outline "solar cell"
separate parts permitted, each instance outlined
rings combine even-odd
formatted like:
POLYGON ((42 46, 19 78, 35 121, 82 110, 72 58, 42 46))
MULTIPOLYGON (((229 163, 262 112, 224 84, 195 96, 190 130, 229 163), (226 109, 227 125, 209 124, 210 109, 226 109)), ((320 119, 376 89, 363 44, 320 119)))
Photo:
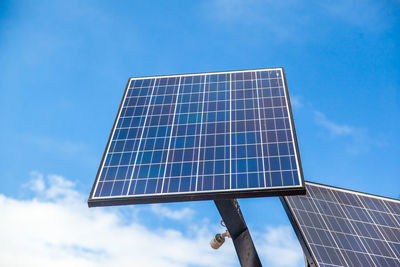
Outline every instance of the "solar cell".
POLYGON ((290 194, 304 193, 304 187, 300 159, 289 99, 283 68, 253 70, 146 77, 129 79, 89 200, 89 206, 193 200, 290 194))
POLYGON ((307 195, 301 196, 289 196, 281 197, 282 202, 307 257, 310 266, 400 266, 400 200, 391 199, 324 185, 306 182, 307 195))

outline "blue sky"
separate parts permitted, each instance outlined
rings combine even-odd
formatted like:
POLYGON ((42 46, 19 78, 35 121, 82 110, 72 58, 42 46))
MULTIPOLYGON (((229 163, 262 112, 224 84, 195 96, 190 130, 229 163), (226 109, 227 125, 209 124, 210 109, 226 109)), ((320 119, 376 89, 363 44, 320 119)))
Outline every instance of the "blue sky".
MULTIPOLYGON (((5 211, 0 222, 0 239, 10 241, 8 246, 0 249, 0 262, 12 266, 9 255, 18 256, 23 249, 29 260, 43 266, 54 266, 58 258, 66 264, 74 263, 78 266, 102 266, 131 263, 144 266, 206 266, 223 264, 237 266, 232 244, 228 243, 219 251, 212 251, 207 244, 212 235, 221 230, 218 213, 211 202, 176 203, 159 205, 87 209, 85 202, 91 188, 127 79, 138 76, 274 67, 284 67, 293 105, 293 110, 305 176, 307 180, 398 198, 400 194, 400 166, 398 156, 400 149, 400 64, 399 1, 252 1, 236 0, 194 1, 0 1, 0 118, 3 127, 0 133, 0 210, 5 211), (120 245, 118 250, 109 248, 109 243, 120 245), (158 245, 154 248, 145 234, 158 245)), ((242 209, 251 230, 263 262, 272 266, 302 266, 301 252, 279 200, 274 198, 240 200, 242 209), (287 262, 276 261, 278 253, 288 256, 287 262)))

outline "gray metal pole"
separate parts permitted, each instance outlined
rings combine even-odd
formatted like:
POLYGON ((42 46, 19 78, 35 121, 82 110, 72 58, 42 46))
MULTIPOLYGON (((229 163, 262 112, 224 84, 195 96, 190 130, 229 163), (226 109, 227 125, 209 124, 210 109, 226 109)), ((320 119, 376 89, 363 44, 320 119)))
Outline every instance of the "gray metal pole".
POLYGON ((251 236, 244 219, 237 201, 236 199, 230 199, 226 200, 214 200, 216 206, 226 226, 233 241, 235 249, 239 259, 241 266, 246 267, 258 267, 262 265, 253 242, 251 236))

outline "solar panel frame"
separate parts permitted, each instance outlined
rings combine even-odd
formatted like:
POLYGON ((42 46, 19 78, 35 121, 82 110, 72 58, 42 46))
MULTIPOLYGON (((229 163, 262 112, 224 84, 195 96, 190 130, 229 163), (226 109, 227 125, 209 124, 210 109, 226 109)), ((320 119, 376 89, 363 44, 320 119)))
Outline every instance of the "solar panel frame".
MULTIPOLYGON (((368 236, 359 235, 356 231, 361 231, 359 227, 355 224, 372 224, 368 221, 358 221, 353 217, 349 217, 342 204, 340 207, 344 215, 344 220, 350 227, 354 233, 341 232, 337 232, 326 229, 324 230, 329 232, 335 244, 332 248, 342 253, 346 253, 346 257, 342 254, 340 259, 343 265, 332 265, 328 263, 318 261, 316 254, 318 251, 312 249, 305 231, 302 227, 300 221, 300 217, 295 215, 294 207, 290 204, 288 199, 291 198, 294 204, 294 197, 286 196, 281 196, 280 199, 286 213, 300 243, 309 266, 353 266, 354 263, 348 259, 361 261, 361 258, 349 258, 348 251, 353 252, 350 248, 342 248, 344 240, 339 238, 339 233, 346 237, 349 235, 355 235, 359 240, 360 244, 350 243, 355 246, 360 245, 359 250, 354 250, 354 254, 363 254, 366 258, 370 257, 371 266, 380 266, 380 262, 375 263, 379 258, 384 259, 384 255, 370 253, 368 249, 371 249, 371 245, 365 241, 374 239, 368 236), (336 235, 335 237, 332 233, 336 235)), ((339 192, 356 195, 355 199, 359 202, 361 210, 365 210, 374 225, 377 227, 380 237, 391 251, 395 257, 385 258, 395 263, 397 257, 398 264, 400 264, 400 251, 394 251, 390 244, 398 243, 400 249, 400 235, 398 238, 399 241, 388 240, 378 227, 386 227, 388 226, 376 222, 374 218, 369 213, 373 211, 370 207, 366 207, 366 200, 376 199, 382 203, 394 218, 394 222, 397 223, 397 229, 400 229, 400 208, 391 207, 386 203, 395 203, 400 204, 400 200, 348 189, 311 182, 306 181, 305 183, 307 192, 310 192, 311 189, 307 187, 312 186, 323 188, 331 191, 337 201, 338 206, 344 199, 337 199, 339 192)), ((333 215, 323 213, 318 210, 320 207, 313 201, 313 205, 317 208, 317 211, 304 211, 308 214, 313 213, 321 214, 321 222, 327 227, 332 227, 332 222, 326 220, 322 216, 328 217, 333 215)), ((356 206, 353 202, 346 203, 353 208, 356 206)), ((376 211, 384 213, 386 211, 380 211, 377 207, 376 211)), ((329 245, 319 245, 325 247, 329 247, 329 245)), ((399 266, 397 265, 387 265, 390 266, 399 266)), ((376 240, 379 240, 377 236, 376 240)))
MULTIPOLYGON (((119 107, 118 112, 113 124, 110 135, 97 172, 95 181, 92 188, 88 201, 89 207, 100 206, 106 206, 149 203, 157 203, 202 200, 257 197, 305 194, 304 178, 296 132, 285 73, 283 67, 278 68, 252 69, 236 71, 227 71, 200 73, 164 75, 155 76, 133 77, 128 79, 119 107), (250 72, 255 72, 266 71, 272 71, 279 70, 282 74, 284 96, 287 102, 288 116, 290 124, 294 148, 294 152, 298 165, 299 185, 290 187, 287 186, 256 189, 240 189, 225 191, 218 191, 178 192, 175 194, 170 194, 166 195, 162 194, 148 195, 141 195, 117 197, 112 196, 99 198, 94 197, 96 187, 100 178, 100 173, 104 165, 110 145, 128 93, 130 84, 132 80, 147 79, 154 79, 153 90, 156 83, 156 79, 180 77, 179 82, 181 77, 196 76, 204 76, 218 74, 226 74, 250 72)), ((176 112, 179 93, 178 91, 176 95, 175 112, 176 112)), ((171 135, 169 140, 170 142, 174 125, 172 122, 171 135)), ((150 105, 152 95, 149 96, 149 105, 150 105)), ((204 81, 205 88, 207 81, 204 81)), ((172 119, 175 120, 175 113, 172 119)), ((232 101, 232 95, 229 100, 232 101)), ((202 134, 200 131, 200 139, 202 134)), ((201 121, 202 125, 205 122, 201 121)), ((256 91, 258 95, 257 87, 256 91)))

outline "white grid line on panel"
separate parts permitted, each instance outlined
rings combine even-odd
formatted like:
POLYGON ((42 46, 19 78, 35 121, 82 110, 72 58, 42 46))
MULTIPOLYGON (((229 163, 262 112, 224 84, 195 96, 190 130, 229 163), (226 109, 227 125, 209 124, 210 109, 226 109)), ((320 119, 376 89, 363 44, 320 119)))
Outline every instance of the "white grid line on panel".
MULTIPOLYGON (((190 126, 188 126, 193 124, 191 123, 187 123, 184 125, 187 125, 186 130, 185 128, 184 142, 186 145, 186 140, 188 135, 187 132, 190 126)), ((182 163, 180 173, 180 177, 184 176, 182 174, 184 166, 183 165, 184 162, 187 163, 191 161, 187 161, 185 162, 183 158, 182 159, 179 163, 182 163)), ((178 192, 180 192, 181 185, 182 179, 179 179, 178 192)), ((182 104, 184 103, 179 103, 180 107, 179 111, 182 109, 182 104)), ((196 116, 196 126, 193 127, 196 127, 195 129, 197 129, 197 119, 199 119, 196 116)), ((192 191, 189 189, 191 188, 189 183, 189 188, 188 192, 192 191)), ((175 153, 176 148, 174 146, 174 155, 175 153)), ((193 162, 191 165, 191 168, 193 168, 193 162)), ((193 170, 194 169, 191 169, 191 173, 193 170)), ((181 113, 179 112, 179 116, 181 113)), ((190 182, 191 184, 191 180, 190 178, 190 182)), ((193 102, 188 101, 191 103, 193 102)), ((188 148, 186 147, 185 147, 186 149, 188 148)), ((171 174, 170 177, 172 177, 171 174)), ((192 88, 192 83, 191 86, 192 88)), ((172 167, 171 170, 172 172, 172 167)), ((188 121, 188 118, 187 119, 188 121)), ((194 155, 193 156, 194 158, 194 155)), ((193 158, 192 159, 193 161, 193 158)))
MULTIPOLYGON (((363 236, 356 234, 352 234, 347 232, 341 231, 337 231, 326 228, 323 228, 308 226, 303 223, 300 223, 298 220, 298 224, 302 226, 303 230, 310 229, 320 230, 326 232, 324 233, 329 233, 342 234, 346 236, 358 237, 360 239, 360 243, 363 244, 362 238, 379 241, 383 242, 386 240, 371 237, 363 236)), ((371 255, 394 259, 398 259, 394 257, 389 257, 382 254, 377 254, 369 252, 368 253, 368 248, 364 247, 366 252, 359 251, 353 250, 349 250, 344 248, 328 246, 329 245, 322 245, 309 240, 307 243, 316 245, 321 246, 334 248, 338 250, 343 250, 354 251, 358 253, 366 254, 367 255, 371 255)), ((308 214, 314 214, 318 215, 319 218, 322 218, 320 213, 317 212, 313 212, 301 209, 295 208, 291 208, 294 210, 306 212, 308 214)), ((332 216, 330 215, 324 215, 327 217, 337 218, 344 219, 343 217, 332 216)), ((370 223, 363 222, 361 223, 366 224, 375 225, 370 223)), ((352 221, 357 221, 355 220, 349 219, 352 221)), ((307 236, 309 234, 306 234, 306 238, 307 236)), ((398 243, 396 242, 391 242, 394 243, 398 243)), ((376 267, 375 263, 374 264, 376 267)))
MULTIPOLYGON (((148 106, 146 105, 127 105, 122 109, 131 109, 139 107, 139 108, 148 106)), ((242 101, 250 100, 254 100, 257 98, 251 97, 244 97, 240 98, 235 98, 235 100, 242 101)), ((207 102, 212 102, 218 103, 223 102, 227 102, 230 100, 220 99, 212 99, 207 102)), ((286 96, 269 96, 264 98, 268 99, 272 99, 270 100, 283 98, 286 96)), ((192 102, 180 102, 184 105, 189 104, 198 104, 203 102, 201 101, 194 101, 192 102)), ((286 106, 284 105, 280 106, 275 106, 265 107, 267 108, 271 108, 280 107, 284 108, 286 106)), ((238 91, 250 91, 252 90, 248 90, 236 89, 237 90, 232 90, 233 92, 238 91)), ((173 96, 176 94, 170 94, 168 95, 157 95, 161 97, 169 96, 173 96)), ((163 104, 157 103, 155 103, 154 106, 163 106, 163 104)), ((283 89, 283 87, 275 87, 278 89, 283 89)), ((122 116, 125 117, 133 117, 131 116, 122 116)), ((243 110, 239 108, 238 108, 237 110, 243 110)))
MULTIPOLYGON (((278 128, 280 129, 266 130, 264 131, 266 132, 287 131, 291 129, 289 128, 278 128)), ((140 138, 127 138, 123 139, 115 139, 111 141, 124 141, 133 140, 137 140, 140 138)), ((205 133, 202 135, 207 135, 224 134, 223 132, 218 132, 214 133, 205 133)), ((242 131, 238 131, 234 133, 253 132, 259 132, 256 130, 252 131, 248 131, 244 130, 242 131)), ((205 123, 206 125, 209 124, 224 123, 228 123, 228 121, 223 121, 221 122, 205 123)), ((294 141, 277 141, 275 142, 269 142, 267 143, 272 143, 287 142, 291 143, 294 141)), ((144 138, 146 139, 156 138, 158 136, 149 136, 144 138)), ((176 124, 174 125, 184 126, 193 125, 191 124, 176 124)), ((246 120, 237 120, 239 121, 234 121, 237 122, 246 122, 246 120)), ((150 128, 159 128, 159 126, 150 126, 152 127, 147 127, 150 128)), ((189 136, 198 136, 198 134, 193 134, 191 135, 186 135, 189 136)), ((178 135, 174 137, 179 137, 184 135, 178 135)), ((168 127, 168 125, 159 125, 162 126, 168 127)), ((256 120, 250 120, 253 121, 256 123, 256 120)), ((109 153, 114 153, 112 152, 111 152, 109 153)))
MULTIPOLYGON (((284 184, 283 179, 283 175, 284 174, 280 173, 281 181, 282 186, 284 184)), ((281 162, 279 159, 279 167, 281 171, 282 169, 281 162)), ((276 110, 272 109, 273 116, 275 119, 275 111, 276 110)), ((280 154, 280 150, 278 145, 277 151, 278 149, 278 155, 280 154)), ((275 130, 276 128, 276 120, 274 120, 275 130)), ((277 141, 278 140, 278 136, 277 133, 275 133, 276 137, 277 141)), ((269 84, 271 88, 271 86, 270 81, 269 79, 269 84)), ((271 183, 272 181, 272 176, 271 178, 271 183)))
POLYGON ((179 77, 179 81, 176 96, 176 100, 174 112, 173 119, 171 126, 171 133, 170 135, 168 148, 166 158, 166 164, 164 172, 164 176, 163 179, 160 193, 163 193, 163 189, 165 184, 165 180, 167 168, 167 164, 170 150, 171 141, 173 133, 173 130, 175 118, 177 106, 178 101, 179 97, 179 93, 181 81, 182 77, 179 77))
MULTIPOLYGON (((342 207, 358 208, 367 211, 372 210, 368 208, 364 207, 366 206, 361 207, 338 202, 338 203, 327 200, 324 199, 323 201, 327 202, 327 203, 339 205, 342 207)), ((323 188, 330 190, 335 190, 340 191, 357 196, 358 195, 354 192, 350 191, 344 191, 338 189, 340 188, 331 188, 320 186, 323 188)), ((350 218, 350 220, 357 222, 372 224, 367 222, 355 219, 356 218, 350 218)), ((377 223, 375 223, 375 225, 379 225, 395 229, 397 228, 388 225, 384 225, 377 223)), ((379 211, 377 212, 383 213, 387 215, 389 215, 391 214, 384 211, 379 211)), ((305 208, 303 211, 307 211, 305 208)), ((335 217, 339 218, 340 217, 334 216, 335 217)), ((315 186, 314 183, 313 186, 315 186)), ((316 199, 319 200, 321 199, 316 199)), ((389 200, 391 199, 386 199, 389 200)))
MULTIPOLYGON (((375 224, 376 225, 378 225, 373 217, 370 213, 369 209, 367 209, 365 205, 358 195, 356 195, 360 202, 363 206, 366 212, 371 219, 375 224)), ((400 259, 398 258, 396 253, 392 248, 388 242, 389 241, 385 238, 384 239, 383 241, 386 242, 387 245, 393 254, 398 261, 400 265, 400 259)), ((378 226, 377 228, 380 234, 384 237, 386 236, 383 234, 379 228, 378 226)))
MULTIPOLYGON (((384 204, 386 208, 389 212, 388 214, 391 215, 398 226, 400 229, 400 221, 399 221, 394 217, 395 215, 391 210, 388 205, 387 205, 385 201, 383 201, 383 205, 384 204)), ((399 218, 400 220, 400 217, 399 218)), ((400 237, 399 238, 400 240, 400 237)))
MULTIPOLYGON (((148 136, 149 132, 148 131, 147 136, 142 136, 141 140, 145 140, 146 144, 151 138, 148 138, 148 136)), ((141 151, 143 154, 141 159, 139 160, 142 160, 144 155, 144 152, 152 152, 153 155, 154 149, 153 151, 144 149, 144 150, 141 151)), ((170 104, 171 103, 165 103, 166 99, 166 97, 163 97, 162 105, 170 104)), ((156 137, 158 133, 160 128, 159 125, 157 126, 155 126, 156 130, 156 137)), ((145 193, 147 188, 148 182, 148 178, 147 178, 144 190, 145 193)), ((133 191, 132 189, 132 192, 135 192, 138 184, 136 181, 133 191)), ((150 125, 146 127, 146 123, 143 128, 143 132, 146 128, 149 129, 151 128, 150 125)), ((146 178, 149 174, 150 170, 150 167, 147 171, 146 178)), ((137 164, 137 161, 135 165, 136 166, 141 166, 144 164, 137 164)), ((155 90, 156 89, 159 90, 160 88, 160 86, 156 86, 155 90)), ((173 108, 172 104, 170 105, 170 109, 171 111, 172 106, 173 108)), ((165 150, 165 149, 162 150, 162 156, 165 150)), ((135 181, 140 180, 144 180, 142 179, 135 179, 135 181)), ((147 164, 147 166, 151 166, 151 164, 147 164)), ((161 169, 160 167, 159 174, 160 174, 161 169)), ((158 180, 156 185, 157 186, 159 181, 158 180)), ((149 117, 149 113, 148 115, 145 117, 149 117)), ((166 139, 168 138, 164 137, 162 138, 166 139)), ((165 141, 167 140, 164 140, 164 144, 165 146, 165 141)), ((132 172, 132 176, 134 173, 135 172, 132 172)), ((168 125, 165 126, 168 128, 168 125)), ((153 142, 153 146, 155 145, 153 142)), ((175 86, 177 85, 172 85, 175 86)), ((158 123, 159 124, 159 120, 158 123)))
MULTIPOLYGON (((146 184, 144 190, 145 193, 147 189, 147 188, 150 170, 150 167, 149 168, 147 172, 147 179, 146 184)), ((155 190, 156 192, 159 181, 159 178, 161 170, 161 167, 158 172, 158 177, 156 178, 151 178, 153 179, 157 179, 157 181, 155 190)), ((150 150, 152 154, 149 166, 153 165, 152 164, 153 158, 155 150, 153 149, 153 150, 150 150)), ((160 127, 158 126, 155 127, 157 128, 155 136, 158 136, 158 134, 160 127)), ((162 105, 165 105, 165 101, 166 99, 164 96, 162 105)), ((163 155, 164 150, 164 148, 161 153, 161 160, 163 155)), ((163 143, 163 145, 165 145, 166 137, 164 137, 165 139, 163 143)), ((147 140, 146 141, 150 138, 147 137, 143 137, 147 140)), ((153 142, 153 148, 154 148, 155 144, 155 142, 153 142)), ((148 150, 142 150, 148 152, 150 151, 148 150)), ((136 189, 137 184, 136 182, 135 189, 136 189)), ((173 130, 171 126, 171 131, 173 130)), ((150 125, 148 128, 150 129, 150 125)), ((169 125, 165 126, 168 127, 168 126, 169 125)), ((157 89, 159 89, 158 87, 157 89)), ((141 165, 140 163, 139 165, 141 165)), ((154 113, 154 110, 153 111, 154 113)), ((144 129, 143 130, 144 132, 144 129)), ((160 164, 161 166, 161 163, 160 164)))
MULTIPOLYGON (((149 104, 146 106, 150 106, 151 96, 152 93, 149 95, 144 96, 145 99, 149 99, 149 104)), ((110 194, 112 194, 114 186, 115 186, 115 179, 114 179, 110 192, 110 194)), ((139 125, 141 123, 143 119, 146 120, 146 116, 140 116, 140 121, 139 125)), ((136 87, 135 89, 138 90, 149 88, 150 87, 136 87)), ((117 124, 118 124, 118 120, 121 119, 121 115, 123 111, 123 108, 121 108, 121 114, 120 112, 119 117, 117 120, 117 124)), ((129 91, 134 89, 134 87, 129 86, 127 92, 127 96, 129 91)), ((129 153, 136 153, 137 156, 138 152, 139 146, 138 148, 135 152, 135 150, 129 153)), ((126 99, 123 99, 122 106, 123 107, 124 107, 126 99)), ((112 138, 114 137, 117 126, 114 130, 112 138)), ((111 155, 114 153, 112 152, 108 152, 107 155, 111 155)), ((117 140, 112 140, 111 138, 110 147, 112 143, 112 142, 117 140)), ((125 187, 125 183, 122 188, 122 191, 123 191, 125 187)), ((129 166, 131 165, 127 165, 128 169, 126 170, 129 171, 129 166)), ((104 162, 103 165, 102 172, 104 169, 104 162)), ((108 170, 105 175, 106 177, 108 173, 108 170)), ((124 148, 126 144, 126 142, 125 141, 124 144, 124 148)), ((119 161, 119 163, 122 159, 122 156, 119 161)), ((116 175, 119 170, 116 170, 118 171, 114 174, 116 175)), ((102 191, 104 189, 101 189, 101 193, 102 191)), ((155 85, 155 81, 154 79, 154 83, 155 85)), ((132 120, 131 123, 129 124, 132 124, 132 120)), ((102 181, 105 182, 106 180, 102 181)), ((121 193, 120 195, 122 195, 122 192, 121 193)))
POLYGON ((243 70, 223 71, 213 72, 195 73, 179 74, 165 75, 153 76, 133 77, 129 79, 133 80, 152 79, 164 78, 183 77, 192 76, 211 75, 226 74, 239 73, 243 73, 253 71, 257 72, 266 71, 276 71, 282 69, 280 68, 264 68, 260 69, 253 69, 243 70))
POLYGON ((230 116, 230 122, 229 120, 230 126, 229 140, 230 142, 230 154, 229 158, 230 162, 230 172, 229 177, 230 175, 229 183, 230 181, 229 188, 230 189, 232 189, 232 151, 232 131, 233 133, 232 124, 232 75, 230 72, 229 77, 230 96, 229 102, 230 100, 230 108, 229 112, 230 116))
MULTIPOLYGON (((345 211, 342 206, 343 205, 338 205, 339 206, 343 213, 345 217, 348 221, 352 228, 355 233, 357 234, 357 232, 351 220, 352 219, 348 217, 345 211)), ((364 242, 360 237, 361 237, 360 235, 356 235, 360 240, 361 243, 366 251, 368 252, 368 250, 364 242)), ((371 260, 374 264, 376 266, 377 266, 373 260, 370 254, 371 253, 367 253, 369 256, 371 260)), ((333 197, 336 199, 337 203, 338 204, 339 202, 339 201, 333 192, 332 193, 333 197)))
MULTIPOLYGON (((326 204, 331 212, 324 215, 330 220, 329 218, 337 218, 345 221, 349 227, 353 229, 354 234, 345 230, 338 231, 332 230, 329 228, 323 229, 316 227, 308 226, 298 221, 297 214, 295 218, 298 224, 304 228, 304 232, 307 228, 314 229, 318 229, 321 231, 341 234, 345 236, 351 236, 358 239, 360 245, 364 248, 365 252, 361 252, 355 249, 354 252, 361 253, 367 255, 371 258, 370 262, 373 262, 376 267, 376 265, 371 256, 376 256, 393 260, 399 260, 396 253, 393 250, 389 243, 400 244, 399 242, 388 240, 383 234, 377 226, 381 225, 388 228, 397 229, 399 228, 389 226, 386 221, 384 226, 381 223, 377 224, 370 212, 375 211, 367 208, 358 196, 362 195, 366 197, 371 197, 383 202, 381 203, 386 206, 386 202, 378 196, 366 196, 362 193, 338 188, 330 188, 330 187, 317 184, 312 184, 316 189, 323 188, 333 196, 332 201, 323 196, 326 195, 317 192, 321 197, 317 198, 313 197, 297 197, 299 198, 308 199, 313 202, 316 208, 319 209, 315 201, 326 204), (344 192, 355 196, 363 207, 349 205, 342 203, 334 193, 334 191, 344 192), (361 221, 353 217, 349 217, 344 209, 344 207, 354 208, 362 210, 367 213, 370 219, 369 221, 361 221), (374 226, 374 230, 379 231, 379 236, 376 239, 370 232, 368 236, 358 234, 355 223, 360 223, 363 225, 369 225, 374 226), (378 242, 382 242, 386 243, 386 250, 380 250, 379 254, 374 253, 369 249, 373 249, 370 245, 366 245, 366 240, 375 240, 378 242), (336 216, 331 214, 335 214, 329 205, 334 205, 344 215, 336 216), (393 256, 387 256, 386 253, 389 253, 393 256)), ((292 203, 291 209, 306 212, 306 214, 316 214, 319 218, 324 220, 320 211, 316 212, 309 211, 305 208, 295 207, 294 203, 292 203)), ((320 246, 309 239, 308 243, 320 246)), ((375 212, 380 212, 389 215, 388 213, 378 210, 375 212)), ((285 198, 290 202, 292 202, 292 198, 285 198)), ((346 250, 348 249, 343 249, 338 246, 337 249, 342 250, 346 250)), ((374 235, 378 234, 376 231, 374 235)), ((308 239, 307 235, 304 237, 308 239)))
MULTIPOLYGON (((93 192, 93 197, 97 191, 97 190, 100 180, 101 175, 104 169, 104 165, 110 148, 112 142, 116 129, 116 127, 115 126, 112 130, 112 134, 111 134, 109 143, 108 144, 103 162, 98 175, 96 184, 95 184, 93 192)), ((132 80, 129 80, 129 85, 127 85, 127 89, 125 91, 122 102, 121 103, 121 107, 117 116, 116 122, 116 126, 117 124, 123 109, 122 107, 123 107, 125 101, 130 88, 130 86, 132 82, 132 80)))
MULTIPOLYGON (((269 188, 251 187, 253 188, 241 188, 233 189, 231 190, 235 192, 238 191, 251 191, 261 189, 271 190, 292 188, 295 186, 290 185, 288 186, 276 186, 269 188)), ((226 192, 225 188, 220 190, 205 190, 198 192, 201 193, 206 193, 217 192, 215 193, 222 192, 226 192)), ((94 199, 110 199, 119 198, 122 196, 104 196, 100 197, 94 197, 94 199)), ((168 193, 170 192, 166 192, 162 194, 171 195, 184 195, 189 193, 187 192, 174 192, 168 193)), ((159 193, 153 193, 151 194, 142 194, 137 197, 140 197, 158 196, 161 194, 159 193)), ((298 187, 300 186, 296 186, 294 187, 298 187)))
MULTIPOLYGON (((315 246, 330 248, 340 251, 345 251, 362 254, 368 256, 372 259, 371 255, 372 256, 375 256, 392 259, 397 260, 397 258, 389 257, 377 254, 367 252, 357 251, 349 249, 336 247, 331 246, 327 245, 323 245, 312 242, 309 242, 309 244, 311 244, 315 246)), ((360 262, 358 262, 358 265, 349 265, 352 266, 362 266, 360 262)), ((330 264, 328 265, 340 266, 342 265, 336 265, 329 263, 330 264)), ((378 266, 374 263, 373 264, 374 266, 378 266)), ((324 262, 323 264, 328 264, 324 262)), ((380 267, 379 265, 378 267, 380 267)))
MULTIPOLYGON (((198 155, 197 173, 195 181, 195 190, 193 191, 197 192, 198 190, 198 183, 199 171, 201 155, 201 141, 203 124, 204 116, 204 108, 206 89, 207 79, 207 75, 204 75, 204 80, 203 93, 202 104, 201 121, 199 138, 198 155)), ((204 152, 205 154, 205 151, 204 152)))
MULTIPOLYGON (((268 144, 277 144, 275 145, 284 144, 289 144, 292 142, 288 141, 282 141, 280 142, 271 142, 268 144)), ((111 152, 108 154, 111 155, 121 153, 129 153, 134 152, 133 150, 131 151, 123 151, 117 152, 119 151, 111 152)), ((162 148, 158 149, 153 148, 155 149, 147 149, 143 151, 162 151, 164 150, 162 148)), ((256 142, 249 145, 259 145, 264 144, 260 142, 256 142)), ((237 147, 238 146, 243 146, 247 144, 235 144, 231 146, 237 147)), ((296 155, 293 153, 289 153, 291 154, 283 155, 279 155, 282 156, 292 156, 296 155)), ((186 137, 199 137, 199 135, 189 135, 186 137)), ((126 139, 129 141, 137 141, 140 139, 126 139)), ((219 148, 224 147, 224 145, 217 145, 214 147, 219 148)), ((152 137, 151 138, 144 139, 146 140, 157 139, 152 137)), ((200 148, 208 148, 208 146, 200 146, 200 148)), ((180 139, 180 137, 184 138, 184 136, 178 136, 180 139)), ((279 157, 277 156, 268 156, 271 157, 279 157)), ((210 136, 213 134, 206 134, 210 136)), ((237 132, 240 133, 244 133, 242 132, 237 132)), ((251 132, 246 132, 249 133, 253 133, 251 132)), ((175 148, 178 149, 182 149, 180 148, 175 148)), ((160 137, 163 138, 165 137, 160 137)))
MULTIPOLYGON (((329 229, 325 229, 325 231, 329 231, 333 233, 338 233, 342 234, 346 236, 351 236, 357 238, 362 246, 366 252, 359 252, 367 255, 370 257, 370 261, 372 262, 375 267, 376 265, 372 258, 370 254, 374 254, 369 252, 368 253, 368 249, 365 245, 360 235, 358 235, 356 230, 350 220, 347 216, 344 210, 340 207, 345 217, 342 217, 325 214, 326 218, 327 217, 342 219, 346 221, 348 225, 349 226, 353 229, 354 233, 354 234, 347 232, 341 229, 341 231, 340 232, 333 230, 329 229), (346 220, 344 219, 347 219, 347 222, 346 220)), ((322 200, 318 199, 318 201, 324 202, 328 202, 325 198, 322 200)), ((329 205, 328 206, 328 207, 332 214, 334 214, 333 213, 329 205)), ((339 204, 337 203, 331 202, 333 203, 331 204, 339 204)), ((332 192, 333 197, 337 198, 335 197, 332 192)), ((340 249, 344 249, 342 248, 337 248, 340 249)), ((361 264, 360 262, 359 265, 361 264)))
MULTIPOLYGON (((310 199, 313 203, 315 207, 317 210, 318 214, 320 214, 320 217, 324 224, 327 230, 328 228, 329 230, 329 227, 327 223, 323 217, 322 218, 322 214, 321 212, 318 208, 318 207, 313 198, 310 198, 310 199)), ((331 237, 337 248, 339 248, 338 244, 337 243, 335 239, 335 238, 330 231, 328 231, 331 237)), ((347 265, 348 266, 350 266, 348 262, 346 260, 341 250, 339 249, 339 251, 341 255, 343 260, 347 265)))
POLYGON ((296 159, 296 163, 298 167, 297 173, 298 175, 299 185, 303 185, 302 182, 303 184, 301 177, 300 162, 298 158, 298 154, 296 145, 294 141, 295 139, 295 129, 293 124, 292 126, 292 121, 290 117, 289 102, 289 98, 287 86, 284 79, 283 70, 281 67, 279 70, 281 74, 280 76, 284 93, 284 95, 286 102, 286 108, 285 106, 288 115, 291 132, 292 136, 292 140, 294 152, 296 159))
POLYGON ((349 193, 353 195, 359 195, 371 198, 380 199, 386 201, 394 202, 395 203, 400 204, 400 200, 382 196, 365 193, 347 189, 336 187, 329 186, 312 182, 307 181, 307 184, 309 184, 313 186, 316 186, 329 189, 332 190, 332 188, 337 191, 343 192, 345 193, 349 193))
MULTIPOLYGON (((299 227, 301 233, 305 240, 306 244, 308 244, 309 251, 310 253, 316 261, 314 263, 318 266, 320 266, 319 262, 317 260, 318 258, 316 254, 317 251, 314 251, 309 245, 313 243, 310 238, 309 236, 302 227, 299 227)), ((294 201, 295 200, 289 197, 285 197, 286 200, 288 204, 290 211, 294 216, 293 217, 296 223, 296 225, 300 226, 304 225, 304 224, 300 222, 300 216, 296 216, 295 210, 297 210, 297 209, 293 207, 295 206, 293 203, 294 201), (292 204, 289 203, 293 202, 292 203, 292 204)), ((303 196, 303 198, 306 198, 306 196, 303 196)), ((332 235, 331 238, 333 239, 332 235)), ((304 209, 305 211, 307 210, 305 209, 304 209)))
MULTIPOLYGON (((263 130, 261 122, 261 116, 260 107, 261 107, 260 103, 261 99, 260 100, 258 89, 259 91, 258 85, 257 72, 255 72, 255 76, 256 90, 258 102, 257 100, 258 107, 259 121, 260 131, 259 129, 260 134, 260 138, 261 144, 267 144, 267 142, 263 142, 263 133, 262 135, 263 130)), ((263 146, 261 145, 262 160, 263 164, 262 168, 264 171, 264 186, 266 187, 267 185, 265 171, 266 173, 265 166, 265 159, 263 146)))
POLYGON ((132 183, 134 171, 135 171, 136 165, 137 160, 141 144, 145 126, 146 126, 147 118, 148 113, 150 109, 151 102, 153 95, 154 89, 156 85, 157 79, 154 79, 154 83, 152 89, 148 106, 145 119, 144 124, 141 135, 141 138, 139 139, 139 143, 137 151, 135 157, 134 165, 133 166, 132 171, 128 188, 126 195, 129 195, 130 188, 132 183))

